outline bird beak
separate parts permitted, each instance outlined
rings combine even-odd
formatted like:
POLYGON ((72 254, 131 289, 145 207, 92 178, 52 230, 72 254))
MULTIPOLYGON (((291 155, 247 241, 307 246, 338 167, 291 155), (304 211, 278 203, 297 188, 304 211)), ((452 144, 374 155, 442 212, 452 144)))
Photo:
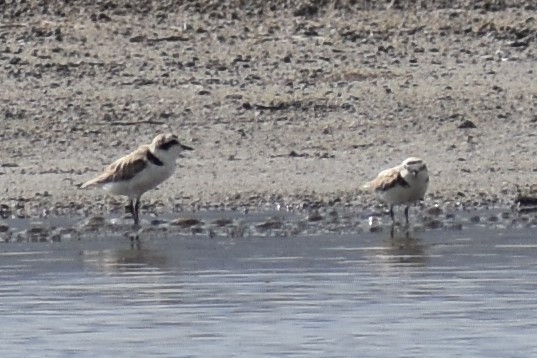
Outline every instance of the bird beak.
POLYGON ((192 150, 194 149, 191 147, 187 146, 183 144, 180 145, 183 150, 193 151, 192 150))

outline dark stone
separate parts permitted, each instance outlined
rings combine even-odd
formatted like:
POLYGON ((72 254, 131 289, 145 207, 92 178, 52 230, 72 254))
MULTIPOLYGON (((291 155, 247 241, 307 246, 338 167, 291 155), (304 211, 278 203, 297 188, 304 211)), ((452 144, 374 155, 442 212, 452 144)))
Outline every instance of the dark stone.
POLYGON ((256 228, 263 231, 268 230, 276 229, 280 229, 283 226, 281 222, 279 221, 266 221, 268 222, 261 223, 256 225, 256 228))
POLYGON ((199 219, 191 218, 179 218, 170 222, 170 225, 174 226, 178 226, 184 228, 188 228, 202 223, 199 219))
POLYGON ((458 125, 458 128, 461 129, 466 129, 477 128, 477 127, 472 121, 468 120, 464 120, 461 124, 458 125))

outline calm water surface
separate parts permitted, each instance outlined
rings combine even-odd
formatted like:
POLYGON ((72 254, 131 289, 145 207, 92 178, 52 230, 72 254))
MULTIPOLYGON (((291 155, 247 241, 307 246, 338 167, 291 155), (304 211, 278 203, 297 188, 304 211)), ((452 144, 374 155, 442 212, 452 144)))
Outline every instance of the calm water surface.
POLYGON ((3 356, 113 356, 236 357, 264 356, 283 357, 458 357, 537 357, 537 241, 533 232, 469 229, 459 232, 432 231, 389 237, 388 233, 337 236, 220 238, 173 236, 145 240, 133 245, 126 239, 114 238, 52 243, 5 243, 0 248, 0 313, 1 321, 0 350, 3 356))

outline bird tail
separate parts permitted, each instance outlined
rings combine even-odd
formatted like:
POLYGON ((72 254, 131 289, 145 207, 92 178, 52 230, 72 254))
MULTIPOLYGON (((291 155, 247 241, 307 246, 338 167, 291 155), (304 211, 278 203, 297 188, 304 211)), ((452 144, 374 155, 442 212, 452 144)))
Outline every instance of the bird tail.
POLYGON ((100 178, 95 178, 93 179, 88 181, 81 185, 80 188, 82 189, 90 187, 95 186, 98 184, 99 184, 100 178))

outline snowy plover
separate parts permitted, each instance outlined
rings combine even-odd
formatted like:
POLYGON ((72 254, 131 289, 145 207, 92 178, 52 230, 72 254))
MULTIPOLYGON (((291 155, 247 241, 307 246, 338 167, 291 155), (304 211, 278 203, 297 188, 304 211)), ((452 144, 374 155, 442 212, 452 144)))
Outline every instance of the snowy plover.
POLYGON ((143 193, 154 188, 172 175, 175 170, 176 164, 176 160, 180 155, 183 150, 193 150, 191 147, 181 144, 178 140, 177 136, 172 134, 160 134, 154 138, 150 145, 143 145, 131 153, 117 160, 106 168, 102 174, 95 178, 83 184, 81 188, 95 186, 100 187, 114 195, 128 196, 129 200, 128 209, 133 216, 135 225, 139 225, 139 217, 140 199, 143 193))
POLYGON ((426 164, 421 158, 410 157, 405 160, 398 166, 381 171, 375 179, 364 185, 364 189, 369 189, 373 191, 379 199, 390 206, 390 215, 393 221, 394 219, 393 205, 406 204, 405 213, 406 223, 409 223, 408 215, 409 205, 414 202, 424 198, 429 182, 429 177, 426 164))

